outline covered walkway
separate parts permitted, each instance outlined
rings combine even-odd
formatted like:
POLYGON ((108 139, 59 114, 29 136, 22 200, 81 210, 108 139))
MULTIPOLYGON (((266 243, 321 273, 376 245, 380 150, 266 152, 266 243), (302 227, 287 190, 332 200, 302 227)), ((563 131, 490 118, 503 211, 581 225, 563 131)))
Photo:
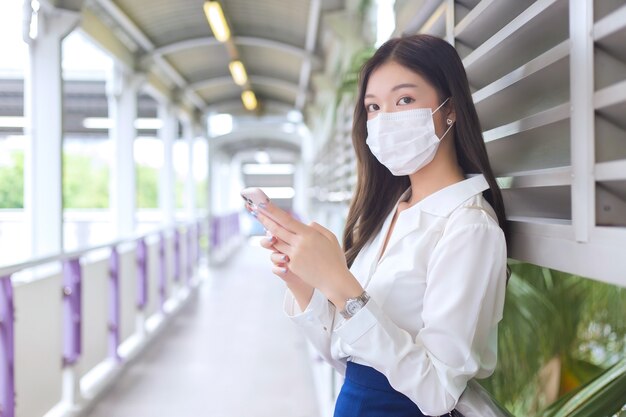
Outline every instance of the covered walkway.
POLYGON ((246 243, 222 266, 209 268, 206 280, 201 284, 188 303, 146 350, 122 375, 109 391, 105 392, 87 416, 94 417, 116 417, 139 416, 162 417, 248 416, 269 417, 281 416, 300 417, 317 417, 319 413, 307 348, 303 336, 282 314, 282 299, 285 287, 268 271, 265 251, 258 246, 246 243))
POLYGON ((341 236, 357 180, 357 163, 351 136, 359 67, 389 37, 423 33, 440 37, 455 47, 464 65, 493 172, 502 190, 511 237, 508 253, 514 274, 508 283, 498 367, 485 386, 516 417, 591 417, 616 416, 626 397, 626 6, 624 0, 5 0, 0 1, 0 294, 0 417, 330 417, 343 378, 322 361, 282 312, 283 283, 271 274, 268 254, 255 243, 265 230, 245 211, 239 192, 245 187, 261 187, 275 203, 306 222, 315 221, 341 236), (586 407, 603 410, 597 415, 585 414, 586 407), (575 389, 581 397, 564 398, 575 389))

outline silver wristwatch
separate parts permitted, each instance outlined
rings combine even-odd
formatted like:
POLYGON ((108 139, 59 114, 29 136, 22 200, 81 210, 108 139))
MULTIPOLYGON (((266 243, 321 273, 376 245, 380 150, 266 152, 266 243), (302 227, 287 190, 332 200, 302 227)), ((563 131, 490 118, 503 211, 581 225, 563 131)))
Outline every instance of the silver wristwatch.
POLYGON ((352 317, 367 303, 370 298, 369 294, 365 290, 361 295, 355 298, 351 298, 347 299, 344 308, 340 313, 346 320, 352 317))

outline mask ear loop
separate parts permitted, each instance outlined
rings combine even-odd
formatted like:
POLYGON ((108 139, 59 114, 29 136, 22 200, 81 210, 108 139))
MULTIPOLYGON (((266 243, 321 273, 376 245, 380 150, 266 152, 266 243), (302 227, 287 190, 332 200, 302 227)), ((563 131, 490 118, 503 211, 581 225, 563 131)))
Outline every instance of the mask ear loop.
POLYGON ((432 111, 431 115, 433 115, 443 106, 449 101, 450 97, 447 97, 449 98, 445 98, 447 99, 439 105, 434 111, 432 111))
MULTIPOLYGON (((443 139, 452 127, 454 123, 454 121, 448 118, 446 120, 448 127, 446 131, 444 133, 439 139, 439 141, 443 140, 443 139)), ((450 97, 447 98, 430 114, 433 115, 443 106, 449 101, 450 97)))
MULTIPOLYGON (((448 127, 446 131, 444 133, 439 139, 439 141, 443 140, 443 139, 453 126, 454 122, 452 120, 448 119, 446 120, 450 123, 448 123, 448 127)), ((436 134, 435 135, 436 137, 436 134)))

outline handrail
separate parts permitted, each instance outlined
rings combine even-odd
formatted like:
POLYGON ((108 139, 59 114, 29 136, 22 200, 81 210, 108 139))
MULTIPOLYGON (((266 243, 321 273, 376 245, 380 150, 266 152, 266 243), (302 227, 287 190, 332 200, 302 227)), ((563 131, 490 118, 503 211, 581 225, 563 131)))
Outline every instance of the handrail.
POLYGON ((76 364, 83 355, 83 340, 82 329, 83 325, 82 296, 83 271, 80 261, 82 257, 91 252, 103 249, 111 249, 108 264, 108 288, 109 294, 107 328, 108 356, 120 365, 124 361, 118 350, 121 340, 120 330, 121 320, 120 256, 118 245, 137 242, 134 255, 137 268, 137 292, 136 307, 138 311, 145 311, 148 298, 148 257, 146 241, 149 236, 157 235, 159 240, 158 296, 161 314, 168 315, 165 305, 167 298, 167 283, 166 242, 171 236, 173 230, 175 271, 177 275, 174 279, 180 281, 182 269, 182 264, 179 226, 186 227, 187 248, 185 262, 185 270, 187 274, 187 286, 192 286, 191 275, 198 264, 200 251, 199 240, 204 234, 210 216, 204 215, 187 221, 179 222, 140 234, 136 234, 78 250, 34 258, 26 261, 0 267, 0 415, 11 417, 15 412, 15 362, 13 352, 15 347, 13 305, 13 291, 12 274, 25 269, 54 262, 61 262, 62 273, 62 348, 61 353, 65 379, 63 391, 70 406, 76 405, 75 393, 79 390, 78 386, 79 370, 75 369, 76 364))
POLYGON ((74 258, 81 257, 87 253, 116 246, 127 243, 133 243, 153 235, 158 235, 164 231, 168 231, 174 229, 179 225, 187 225, 196 224, 203 220, 207 220, 209 216, 197 217, 195 221, 185 222, 181 222, 171 226, 164 227, 141 234, 137 234, 100 244, 68 252, 62 252, 58 254, 41 256, 18 263, 0 266, 0 276, 12 275, 13 273, 37 266, 59 261, 62 262, 74 258))

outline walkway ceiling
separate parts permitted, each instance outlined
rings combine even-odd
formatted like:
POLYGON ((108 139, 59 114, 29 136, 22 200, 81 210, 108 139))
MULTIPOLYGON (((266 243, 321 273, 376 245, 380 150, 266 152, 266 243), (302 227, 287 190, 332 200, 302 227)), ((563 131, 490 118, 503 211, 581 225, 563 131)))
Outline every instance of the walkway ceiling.
MULTIPOLYGON (((157 70, 169 84, 168 87, 176 89, 200 111, 219 111, 220 104, 240 99, 242 89, 232 81, 228 68, 231 59, 225 45, 215 39, 203 11, 204 0, 93 0, 86 3, 86 8, 110 29, 122 41, 135 57, 138 68, 145 71, 157 70)), ((321 68, 324 55, 320 45, 320 20, 324 13, 342 10, 346 0, 222 0, 221 4, 229 24, 238 56, 245 65, 252 89, 261 103, 270 102, 280 103, 292 108, 301 108, 307 99, 311 72, 321 68)))

